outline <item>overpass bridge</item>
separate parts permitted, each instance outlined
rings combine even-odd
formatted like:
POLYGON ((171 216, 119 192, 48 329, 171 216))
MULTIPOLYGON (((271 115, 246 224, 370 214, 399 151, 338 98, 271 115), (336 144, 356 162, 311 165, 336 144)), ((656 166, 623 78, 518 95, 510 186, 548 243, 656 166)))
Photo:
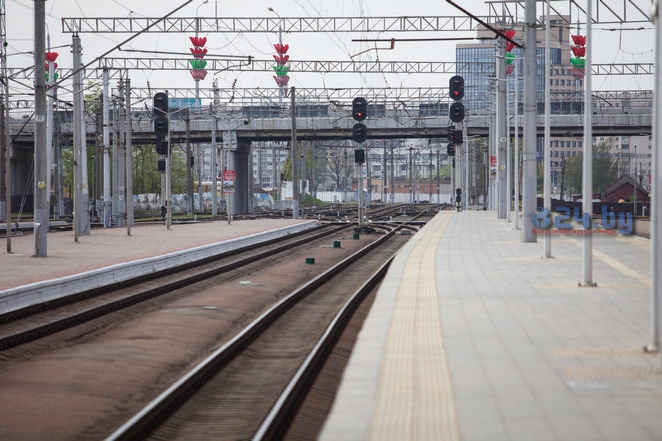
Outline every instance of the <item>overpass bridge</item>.
MULTIPOLYGON (((176 113, 170 123, 171 139, 174 144, 210 144, 216 130, 216 139, 221 143, 224 132, 234 132, 237 143, 225 146, 231 166, 242 176, 244 189, 233 196, 242 200, 232 202, 236 215, 251 210, 251 143, 261 141, 290 141, 292 137, 291 107, 274 104, 270 99, 256 100, 254 105, 233 105, 227 101, 213 108, 214 120, 211 107, 194 108, 176 113)), ((435 139, 444 142, 449 122, 448 102, 437 89, 434 94, 414 95, 407 101, 373 95, 369 101, 368 117, 364 122, 368 129, 368 139, 435 139)), ((592 106, 594 136, 630 136, 651 134, 652 120, 652 91, 616 92, 595 94, 592 106)), ((332 91, 327 92, 335 99, 324 102, 305 99, 295 105, 297 136, 298 141, 330 141, 351 139, 354 122, 351 116, 351 100, 359 91, 332 91)), ((34 122, 29 111, 23 119, 12 118, 10 123, 12 142, 12 180, 17 191, 30 193, 30 186, 25 185, 29 180, 34 149, 34 122)), ((583 107, 582 94, 575 92, 552 97, 551 136, 570 137, 583 137, 583 107)), ((156 138, 153 132, 151 109, 139 108, 131 110, 131 137, 133 146, 154 145, 156 138)), ((482 109, 474 110, 468 105, 464 124, 470 137, 488 137, 495 113, 482 109)), ((73 143, 73 113, 68 110, 59 110, 55 129, 57 144, 60 148, 69 148, 73 143)), ((91 117, 85 123, 87 145, 100 145, 101 126, 91 117)), ((544 135, 544 116, 539 103, 537 122, 537 137, 544 135)), ((116 121, 111 117, 111 131, 121 128, 125 117, 119 113, 116 121)), ((121 145, 122 136, 118 132, 112 136, 114 143, 121 145)), ((510 117, 510 134, 514 133, 514 118, 510 117)), ((14 108, 13 115, 23 110, 14 108)), ((303 96, 313 96, 304 90, 303 96)))
MULTIPOLYGON (((440 95, 440 89, 425 89, 423 95, 411 96, 406 100, 374 95, 369 100, 368 117, 366 121, 369 139, 444 138, 450 121, 448 115, 448 99, 440 95)), ((255 141, 285 141, 291 138, 292 119, 290 106, 273 104, 270 97, 259 101, 254 105, 241 105, 221 104, 214 109, 217 131, 235 131, 240 142, 247 143, 255 141)), ((623 136, 648 135, 652 133, 652 91, 632 92, 604 92, 593 95, 593 136, 623 136)), ((329 90, 330 100, 317 102, 307 99, 296 107, 297 138, 301 140, 321 140, 351 139, 352 126, 355 122, 351 117, 351 101, 360 91, 345 90, 341 96, 329 90)), ((583 93, 552 93, 550 124, 552 136, 575 137, 583 136, 583 93)), ((189 140, 194 143, 210 143, 212 136, 212 108, 189 109, 189 140)), ((152 144, 155 140, 150 110, 131 110, 133 144, 152 144)), ((18 148, 33 148, 34 123, 28 110, 21 119, 12 118, 10 126, 14 146, 18 148)), ((470 136, 487 136, 494 113, 483 109, 474 110, 468 105, 464 123, 470 136)), ((73 131, 73 119, 71 111, 61 109, 58 113, 59 127, 57 131, 64 142, 68 142, 73 131)), ((171 136, 178 142, 186 141, 186 112, 178 112, 171 123, 171 136)), ((86 125, 88 142, 94 142, 99 129, 92 118, 88 118, 86 125)), ((543 103, 538 104, 537 135, 543 137, 544 127, 543 103)), ((511 133, 514 133, 514 119, 511 114, 511 133)), ((309 92, 304 90, 301 95, 308 96, 309 92)))

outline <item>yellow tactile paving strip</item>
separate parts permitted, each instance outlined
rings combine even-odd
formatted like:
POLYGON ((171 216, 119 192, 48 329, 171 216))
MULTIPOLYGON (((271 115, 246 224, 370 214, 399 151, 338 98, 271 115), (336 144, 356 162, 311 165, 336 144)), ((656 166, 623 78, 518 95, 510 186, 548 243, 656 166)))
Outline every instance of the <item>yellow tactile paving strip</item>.
POLYGON ((444 346, 440 314, 435 281, 435 255, 438 245, 451 217, 451 213, 437 216, 431 231, 426 235, 426 241, 420 241, 412 251, 406 264, 397 297, 394 315, 390 325, 374 412, 368 433, 371 440, 460 440, 455 398, 444 346))

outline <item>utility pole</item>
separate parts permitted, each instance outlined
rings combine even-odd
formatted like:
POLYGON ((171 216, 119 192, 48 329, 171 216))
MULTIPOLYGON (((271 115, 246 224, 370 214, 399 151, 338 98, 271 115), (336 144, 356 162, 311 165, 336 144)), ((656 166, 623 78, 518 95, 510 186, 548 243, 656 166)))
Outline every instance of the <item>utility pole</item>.
POLYGON ((390 141, 391 147, 391 159, 390 164, 391 162, 390 184, 390 203, 394 205, 394 181, 395 177, 394 162, 394 151, 393 140, 390 141))
POLYGON ((110 113, 109 96, 110 92, 109 83, 109 70, 104 68, 103 73, 103 143, 102 145, 103 151, 103 218, 104 228, 111 228, 112 224, 112 211, 111 188, 110 144, 111 146, 110 127, 110 113))
MULTIPOLYGON (((534 226, 529 215, 536 210, 537 187, 536 176, 536 91, 537 72, 536 35, 537 30, 536 15, 536 0, 525 0, 525 45, 524 58, 525 62, 524 71, 524 130, 522 196, 522 243, 537 243, 537 237, 533 230, 534 226)), ((590 116, 590 107, 587 107, 587 112, 590 116)))
POLYGON ((186 134, 186 162, 187 184, 187 193, 188 197, 187 210, 187 215, 192 216, 194 213, 194 191, 192 171, 192 166, 191 162, 192 156, 190 138, 190 113, 187 108, 185 116, 186 134))
MULTIPOLYGON (((74 126, 73 142, 74 156, 73 166, 74 178, 74 196, 73 200, 74 204, 73 211, 74 209, 74 242, 78 243, 79 236, 83 230, 83 224, 81 219, 82 211, 82 206, 81 202, 82 196, 81 188, 82 182, 82 173, 81 164, 82 160, 81 153, 84 140, 80 139, 83 132, 82 127, 84 124, 80 107, 80 98, 83 92, 82 83, 82 73, 79 67, 81 65, 80 56, 80 40, 76 33, 73 37, 73 59, 74 69, 73 92, 73 100, 74 108, 73 112, 74 126)), ((36 71, 35 75, 40 76, 36 71)))
POLYGON ((387 171, 387 155, 386 140, 384 140, 383 151, 383 155, 384 155, 383 159, 382 182, 382 190, 381 194, 382 200, 382 204, 385 205, 386 203, 386 199, 387 177, 386 175, 387 171))
MULTIPOLYGON (((53 107, 55 98, 55 62, 49 62, 48 81, 46 85, 47 89, 47 118, 46 141, 46 157, 47 163, 46 167, 47 173, 47 186, 48 192, 47 196, 48 200, 48 206, 49 218, 50 216, 50 201, 52 181, 52 175, 53 151, 54 111, 53 107)), ((47 35, 47 49, 50 54, 50 35, 47 35)))
POLYGON ((131 82, 127 75, 125 101, 126 113, 126 121, 125 125, 126 135, 126 187, 127 209, 127 235, 131 236, 131 226, 133 226, 133 181, 132 138, 131 107, 131 101, 130 97, 131 91, 131 82))
POLYGON ((11 252, 10 244, 11 238, 11 212, 7 207, 7 202, 11 200, 8 194, 8 189, 10 185, 5 186, 5 183, 9 181, 5 172, 9 173, 9 154, 10 122, 8 108, 9 80, 6 65, 6 37, 6 14, 5 10, 6 2, 0 2, 0 69, 2 77, 3 86, 0 96, 0 105, 2 113, 2 129, 0 147, 0 221, 7 221, 7 230, 8 252, 11 252))
MULTIPOLYGON (((662 236, 654 233, 651 238, 651 307, 652 311, 651 318, 651 343, 647 348, 652 351, 659 351, 662 334, 662 275, 659 269, 662 264, 662 236)), ((662 181, 662 137, 655 135, 652 151, 651 174, 653 192, 651 196, 651 231, 658 232, 662 231, 662 181)), ((656 66, 662 66, 662 34, 659 3, 654 11, 652 19, 656 25, 656 35, 655 56, 656 66)), ((662 112, 656 111, 654 115, 653 126, 653 133, 659 134, 662 129, 662 112)), ((655 90, 662 91, 662 73, 656 68, 655 77, 655 90)), ((654 96, 653 109, 659 109, 662 105, 662 98, 658 92, 654 96)), ((662 354, 660 354, 660 366, 662 369, 662 354)))
POLYGON ((637 146, 634 146, 634 155, 631 160, 631 164, 632 163, 634 167, 633 180, 633 187, 634 191, 633 196, 633 220, 634 222, 634 218, 637 214, 637 167, 636 163, 637 153, 637 146))
POLYGON ((293 219, 298 219, 299 188, 298 179, 299 177, 297 169, 297 133, 296 127, 295 94, 295 88, 293 85, 291 88, 291 154, 292 176, 292 186, 293 194, 292 203, 293 219))
POLYGON ((470 170, 469 157, 469 145, 467 128, 468 124, 466 123, 462 123, 463 137, 464 159, 464 195, 462 199, 462 205, 465 212, 468 208, 468 203, 470 190, 469 183, 469 174, 470 170))
POLYGON ((35 240, 34 257, 47 257, 47 234, 49 227, 49 198, 47 158, 46 131, 46 100, 45 55, 45 0, 34 0, 34 32, 35 50, 34 54, 35 66, 35 123, 34 146, 34 230, 35 240))
MULTIPOLYGON (((550 116, 551 110, 550 95, 550 43, 551 35, 550 12, 550 4, 551 0, 546 0, 546 26, 545 49, 545 70, 544 77, 545 89, 544 91, 545 97, 544 155, 544 207, 551 211, 551 155, 550 116)), ((551 234, 545 234, 543 239, 544 253, 545 258, 552 258, 551 234)), ((593 112, 588 111, 589 115, 593 112)))
POLYGON ((505 40, 499 37, 497 45, 498 54, 497 61, 497 109, 498 121, 496 133, 497 133, 497 162, 498 166, 497 173, 497 191, 498 203, 497 207, 498 219, 507 219, 507 180, 506 167, 507 159, 506 148, 507 144, 506 135, 506 129, 508 122, 506 117, 507 103, 506 85, 505 40))
POLYGON ((506 202, 506 207, 507 221, 508 223, 512 222, 512 199, 513 201, 511 184, 512 180, 512 142, 510 130, 510 123, 511 119, 510 108, 510 96, 511 98, 510 89, 510 80, 506 79, 506 109, 507 107, 506 115, 506 119, 508 122, 506 126, 506 195, 507 193, 506 202))
POLYGON ((520 229, 519 202, 519 195, 520 191, 519 182, 519 125, 519 78, 520 62, 518 57, 515 61, 515 109, 514 124, 515 128, 514 141, 514 182, 515 216, 515 228, 516 230, 520 229))
MULTIPOLYGON (((0 126, 2 130, 0 134, 0 221, 6 221, 7 217, 6 206, 6 197, 5 174, 5 167, 6 159, 5 155, 7 148, 6 137, 4 136, 5 132, 9 130, 8 120, 5 116, 4 95, 3 93, 0 102, 0 126)), ((11 234, 7 234, 7 238, 11 236, 11 234)), ((8 228, 7 233, 11 232, 8 228)))
POLYGON ((125 134, 124 126, 125 122, 124 115, 126 110, 124 105, 122 105, 124 98, 125 84, 123 80, 120 80, 120 94, 118 98, 119 111, 118 118, 118 156, 114 163, 117 164, 118 173, 117 177, 118 187, 118 191, 117 195, 118 199, 117 209, 118 215, 118 226, 123 227, 125 226, 127 205, 126 200, 126 170, 125 165, 127 149, 126 148, 126 140, 123 135, 125 134))
MULTIPOLYGON (((112 159, 112 189, 111 194, 112 200, 111 209, 112 209, 109 222, 112 225, 114 219, 118 226, 119 224, 118 216, 119 212, 119 163, 118 159, 119 155, 119 148, 120 140, 117 132, 118 128, 117 120, 118 109, 116 100, 113 100, 113 126, 112 159)), ((119 92, 121 93, 123 84, 120 82, 119 92)))
POLYGON ((412 156, 413 148, 409 147, 409 178, 409 188, 410 198, 409 203, 412 204, 414 200, 413 197, 414 197, 413 188, 413 175, 414 171, 413 166, 413 160, 412 156))
MULTIPOLYGON (((212 195, 212 216, 217 216, 217 190, 218 192, 217 183, 218 179, 217 160, 217 119, 213 107, 211 112, 212 120, 211 145, 211 161, 212 195)), ((188 124, 187 129, 188 131, 188 124)))
MULTIPOLYGON (((7 75, 6 63, 6 59, 3 58, 3 71, 5 83, 4 110, 5 120, 5 159, 5 163, 0 166, 5 166, 6 198, 6 250, 7 254, 12 254, 11 239, 12 235, 11 222, 11 181, 11 163, 12 149, 10 129, 9 98, 9 79, 7 75)), ((4 8, 4 1, 1 6, 4 8)), ((6 54, 3 51, 3 56, 6 54)))
POLYGON ((441 205, 440 196, 440 166, 440 150, 438 146, 437 151, 436 159, 437 179, 437 205, 441 205))
POLYGON ((583 196, 582 211, 584 222, 584 228, 589 231, 583 235, 583 247, 582 251, 583 263, 583 279, 580 285, 590 287, 595 286, 592 277, 592 215, 593 207, 592 194, 593 190, 592 179, 593 175, 592 164, 593 151, 592 144, 592 89, 591 80, 592 76, 591 72, 592 52, 593 41, 592 40, 592 2, 587 2, 587 7, 586 11, 587 19, 586 25, 587 29, 587 39, 585 63, 585 93, 584 130, 582 192, 583 196))

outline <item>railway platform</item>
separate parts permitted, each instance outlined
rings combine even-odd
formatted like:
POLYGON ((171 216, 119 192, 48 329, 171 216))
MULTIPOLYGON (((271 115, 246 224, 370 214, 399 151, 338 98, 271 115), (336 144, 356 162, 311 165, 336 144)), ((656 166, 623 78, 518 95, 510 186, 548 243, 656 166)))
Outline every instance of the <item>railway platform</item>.
POLYGON ((317 225, 316 220, 270 219, 234 220, 230 225, 226 222, 201 222, 173 223, 169 230, 163 223, 153 224, 137 224, 130 228, 93 229, 89 235, 79 235, 76 243, 73 231, 50 232, 47 236, 48 257, 34 257, 34 236, 30 234, 11 237, 11 253, 0 253, 0 312, 6 311, 81 290, 119 281, 143 273, 165 268, 199 258, 313 227, 317 225))
MULTIPOLYGON (((644 353, 643 346, 650 343, 650 243, 647 238, 618 234, 595 234, 593 241, 593 279, 597 287, 578 287, 582 274, 582 238, 574 233, 552 236, 552 259, 543 259, 542 238, 535 244, 521 244, 519 231, 492 212, 470 210, 460 213, 443 210, 410 240, 391 265, 353 351, 334 404, 319 439, 324 440, 591 440, 662 440, 662 372, 659 355, 644 353)), ((271 234, 280 234, 313 227, 317 221, 281 219, 205 223, 175 224, 168 231, 163 224, 132 227, 130 237, 123 228, 94 230, 75 243, 72 231, 48 233, 48 258, 33 258, 34 236, 12 237, 12 254, 1 253, 0 311, 13 308, 8 295, 18 302, 26 291, 34 293, 71 280, 78 284, 86 275, 96 284, 101 274, 139 270, 136 264, 157 265, 183 258, 195 252, 219 252, 219 244, 239 246, 238 240, 264 240, 271 234)))
POLYGON ((552 258, 544 259, 543 240, 538 235, 538 243, 521 243, 520 232, 493 212, 473 211, 440 213, 407 244, 393 262, 356 342, 332 409, 319 438, 324 441, 339 440, 528 440, 662 440, 662 373, 659 354, 644 353, 643 347, 651 342, 651 316, 650 242, 646 238, 620 234, 593 234, 593 280, 598 286, 582 288, 582 237, 575 233, 552 236, 552 258))

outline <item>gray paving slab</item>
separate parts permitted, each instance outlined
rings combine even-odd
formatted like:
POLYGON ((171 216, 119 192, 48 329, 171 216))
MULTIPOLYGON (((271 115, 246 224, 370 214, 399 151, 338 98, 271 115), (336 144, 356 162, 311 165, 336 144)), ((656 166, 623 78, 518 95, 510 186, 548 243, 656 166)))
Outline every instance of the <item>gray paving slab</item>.
MULTIPOLYGON (((642 237, 593 235, 593 280, 598 287, 578 287, 583 278, 582 257, 583 238, 575 235, 552 236, 552 259, 543 258, 543 242, 523 244, 513 224, 496 218, 495 212, 468 211, 441 215, 451 217, 438 242, 435 258, 436 288, 446 362, 450 373, 460 436, 464 440, 662 440, 662 373, 659 356, 643 354, 642 347, 650 342, 650 241, 642 237)), ((372 412, 381 398, 374 393, 376 386, 358 391, 361 382, 374 384, 390 380, 381 376, 382 356, 387 329, 379 329, 380 340, 376 341, 373 326, 390 328, 396 319, 393 310, 398 304, 394 284, 400 282, 390 274, 402 272, 412 250, 407 248, 392 266, 360 336, 344 377, 337 400, 319 439, 368 439, 375 423, 372 412), (387 305, 382 290, 389 292, 387 305), (367 339, 371 339, 372 349, 365 345, 367 339), (358 365, 363 375, 356 375, 358 365)), ((428 234, 425 229, 416 235, 428 234)))

